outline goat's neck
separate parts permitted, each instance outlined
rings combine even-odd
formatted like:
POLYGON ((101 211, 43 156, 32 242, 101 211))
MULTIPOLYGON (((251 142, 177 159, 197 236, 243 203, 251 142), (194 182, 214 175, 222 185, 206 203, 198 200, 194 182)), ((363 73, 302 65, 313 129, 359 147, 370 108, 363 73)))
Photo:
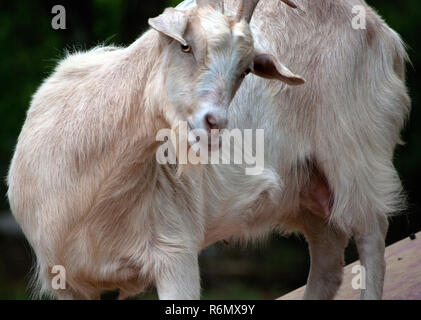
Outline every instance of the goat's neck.
POLYGON ((160 41, 158 33, 153 31, 148 31, 131 45, 126 50, 126 54, 123 62, 124 66, 124 77, 130 87, 131 96, 129 126, 131 132, 128 133, 136 136, 135 140, 140 141, 149 156, 144 159, 146 161, 151 160, 148 158, 154 156, 154 151, 159 145, 156 141, 157 134, 160 129, 168 127, 163 115, 161 104, 164 97, 156 95, 164 91, 155 86, 160 86, 160 82, 156 78, 156 74, 160 64, 160 41))

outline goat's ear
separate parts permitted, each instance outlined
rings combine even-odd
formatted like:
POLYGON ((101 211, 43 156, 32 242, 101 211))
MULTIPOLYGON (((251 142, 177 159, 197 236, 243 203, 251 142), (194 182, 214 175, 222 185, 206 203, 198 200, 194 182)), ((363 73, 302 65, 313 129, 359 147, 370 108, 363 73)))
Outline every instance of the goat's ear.
POLYGON ((261 77, 268 79, 276 79, 284 82, 290 85, 300 85, 305 83, 305 80, 301 77, 293 73, 286 67, 279 62, 273 55, 262 53, 257 52, 255 55, 253 73, 261 77))
POLYGON ((167 8, 162 14, 157 17, 149 19, 148 22, 151 27, 156 30, 167 36, 172 38, 184 45, 187 45, 187 43, 183 37, 186 30, 189 18, 187 14, 182 11, 171 8, 167 8))

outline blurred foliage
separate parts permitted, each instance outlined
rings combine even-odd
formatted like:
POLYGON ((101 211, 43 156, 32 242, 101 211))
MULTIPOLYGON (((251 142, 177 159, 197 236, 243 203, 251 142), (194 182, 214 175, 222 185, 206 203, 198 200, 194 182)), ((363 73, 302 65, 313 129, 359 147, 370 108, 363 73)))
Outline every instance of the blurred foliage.
MULTIPOLYGON (((45 77, 49 75, 57 61, 64 55, 65 50, 86 49, 102 43, 109 44, 127 45, 136 39, 147 27, 147 18, 159 15, 166 6, 175 6, 178 0, 131 1, 99 0, 85 1, 65 0, 58 3, 52 0, 38 1, 0 1, 0 122, 0 175, 5 178, 12 154, 32 95, 45 77), (67 30, 55 30, 51 29, 52 7, 57 4, 65 5, 67 30)), ((212 246, 201 255, 202 273, 205 299, 225 299, 229 298, 246 299, 273 299, 305 283, 309 265, 309 261, 305 242, 301 239, 289 239, 273 236, 271 241, 252 250, 220 245, 212 246)), ((388 1, 384 0, 369 0, 369 4, 376 8, 390 26, 401 34, 407 44, 412 63, 408 70, 408 83, 413 101, 413 112, 403 135, 407 145, 397 148, 396 164, 408 194, 410 207, 407 214, 393 219, 388 238, 389 244, 406 236, 410 230, 421 230, 421 222, 418 212, 421 205, 418 186, 421 176, 421 139, 420 89, 421 79, 415 70, 420 69, 421 55, 419 36, 421 28, 421 2, 417 0, 388 1)), ((27 299, 26 283, 31 261, 31 251, 24 239, 13 239, 0 235, 0 299, 27 299)), ((0 211, 7 211, 6 187, 3 181, 0 185, 0 211)), ((347 260, 352 261, 357 257, 352 244, 347 251, 347 260)), ((156 292, 152 290, 139 297, 145 299, 156 298, 156 292)))

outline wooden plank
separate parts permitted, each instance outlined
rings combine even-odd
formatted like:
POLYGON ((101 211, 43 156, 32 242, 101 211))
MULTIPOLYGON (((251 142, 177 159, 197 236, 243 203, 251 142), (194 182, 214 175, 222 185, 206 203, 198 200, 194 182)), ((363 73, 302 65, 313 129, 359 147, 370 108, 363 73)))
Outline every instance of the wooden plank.
MULTIPOLYGON (((386 248, 385 258, 386 260, 386 273, 383 300, 421 300, 421 231, 416 236, 416 240, 411 240, 407 238, 386 248)), ((352 288, 352 279, 357 275, 352 273, 352 268, 356 265, 360 265, 359 261, 345 267, 344 272, 344 279, 341 287, 335 299, 338 300, 355 300, 360 298, 360 291, 352 288)), ((302 287, 278 299, 280 300, 301 300, 306 287, 302 287)))

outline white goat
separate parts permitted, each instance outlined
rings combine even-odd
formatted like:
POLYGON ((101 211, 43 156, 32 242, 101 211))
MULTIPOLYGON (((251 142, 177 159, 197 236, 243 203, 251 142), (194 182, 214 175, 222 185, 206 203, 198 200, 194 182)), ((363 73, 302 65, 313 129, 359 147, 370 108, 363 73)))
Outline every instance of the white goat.
POLYGON ((350 237, 354 236, 367 277, 362 299, 381 299, 384 276, 384 240, 388 226, 387 216, 402 208, 401 185, 392 160, 410 104, 404 81, 406 53, 399 37, 361 0, 265 0, 256 8, 258 1, 201 1, 196 5, 189 0, 177 9, 168 9, 160 16, 149 21, 152 29, 127 48, 97 48, 85 53, 76 53, 63 60, 34 96, 16 148, 8 179, 11 209, 37 255, 40 291, 64 299, 76 298, 95 299, 105 290, 120 289, 120 299, 137 294, 151 283, 156 284, 160 299, 198 299, 200 295, 198 254, 201 249, 217 241, 229 238, 249 240, 274 231, 303 233, 311 248, 311 267, 305 299, 332 299, 341 283, 344 251, 350 237), (241 165, 191 165, 178 175, 176 165, 158 165, 154 155, 160 144, 155 139, 159 129, 173 127, 180 121, 188 121, 191 128, 215 129, 220 128, 265 129, 265 169, 261 175, 246 176, 241 165), (353 5, 362 5, 367 11, 367 29, 355 30, 351 26, 353 5), (51 287, 52 267, 60 264, 66 268, 66 289, 57 291, 51 287), (307 80, 303 86, 303 80, 279 63, 278 58, 307 80))

